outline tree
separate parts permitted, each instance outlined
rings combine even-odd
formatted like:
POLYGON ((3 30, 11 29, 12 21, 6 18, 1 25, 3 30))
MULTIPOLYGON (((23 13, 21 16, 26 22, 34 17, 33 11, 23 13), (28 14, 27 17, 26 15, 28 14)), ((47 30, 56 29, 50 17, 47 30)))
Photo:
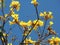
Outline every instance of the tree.
MULTIPOLYGON (((16 35, 14 37, 12 37, 12 39, 11 39, 11 43, 8 43, 9 38, 8 38, 11 34, 10 34, 11 33, 11 30, 12 28, 9 29, 8 33, 6 32, 6 30, 5 30, 5 25, 6 25, 6 23, 9 21, 9 23, 11 25, 17 24, 19 27, 18 28, 21 28, 22 27, 22 30, 19 31, 22 31, 22 34, 20 33, 22 35, 22 41, 19 42, 19 45, 29 45, 29 44, 33 44, 33 45, 47 45, 47 44, 50 44, 50 45, 59 45, 59 42, 60 42, 60 38, 56 37, 57 36, 56 32, 53 30, 52 26, 54 24, 53 21, 49 21, 52 20, 53 17, 52 12, 47 12, 45 11, 45 12, 42 12, 40 14, 38 14, 38 8, 37 8, 39 4, 37 1, 37 0, 33 0, 31 2, 32 5, 34 6, 36 13, 36 17, 38 18, 32 21, 32 20, 29 20, 28 22, 22 21, 19 19, 19 14, 16 13, 15 10, 19 11, 21 4, 19 3, 19 1, 16 0, 12 0, 11 4, 10 4, 10 12, 7 14, 4 13, 4 0, 0 0, 0 3, 1 3, 1 9, 2 11, 1 12, 2 12, 2 16, 0 16, 1 25, 0 25, 0 39, 2 43, 2 45, 13 45, 13 42, 17 40, 16 35), (31 39, 32 37, 29 37, 29 35, 31 34, 32 31, 34 30, 35 32, 37 32, 38 38, 37 40, 33 40, 31 39), (48 38, 47 37, 51 36, 51 35, 54 35, 55 37, 53 37, 51 39, 48 38), (9 20, 12 18, 12 21, 9 20), (42 33, 39 31, 42 30, 42 33), (48 22, 48 26, 46 26, 48 22), (38 30, 38 28, 40 29, 38 30), (47 31, 46 33, 45 31, 47 31), (45 40, 47 38, 47 40, 45 40), (10 18, 10 17, 12 17, 10 18), (40 18, 40 17, 42 17, 40 18), (41 29, 41 28, 43 28, 41 29), (43 20, 42 20, 43 19, 43 20), (28 37, 29 37, 29 38, 28 37)), ((33 33, 35 33, 33 32, 33 33)), ((8 28, 8 27, 7 27, 8 28)), ((17 32, 18 33, 18 32, 17 32)))

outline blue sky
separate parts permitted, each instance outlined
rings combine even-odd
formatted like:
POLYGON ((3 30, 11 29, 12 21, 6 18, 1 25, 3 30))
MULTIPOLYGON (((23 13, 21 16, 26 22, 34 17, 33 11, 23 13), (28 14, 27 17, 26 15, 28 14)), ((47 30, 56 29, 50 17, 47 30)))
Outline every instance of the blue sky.
MULTIPOLYGON (((38 5, 38 12, 40 14, 40 12, 44 12, 44 11, 47 11, 48 12, 49 11, 53 12, 53 16, 54 16, 53 21, 54 22, 53 29, 55 30, 60 38, 60 26, 59 25, 60 25, 60 10, 59 9, 60 9, 60 0, 37 0, 38 1, 39 5, 38 5)), ((20 3, 21 4, 21 7, 20 10, 18 12, 16 11, 16 13, 18 13, 19 14, 19 18, 20 20, 23 20, 23 21, 34 20, 36 19, 36 13, 35 13, 35 9, 34 6, 31 4, 31 0, 18 0, 20 3)), ((21 29, 19 30, 18 26, 14 25, 11 26, 13 28, 13 31, 12 32, 14 33, 9 37, 10 40, 10 37, 12 37, 13 35, 17 35, 18 39, 20 39, 21 41, 22 37, 21 37, 22 36, 21 34, 22 34, 21 31, 20 31, 21 29), (14 28, 13 27, 14 27, 14 28)), ((5 1, 6 7, 4 8, 5 11, 4 11, 5 13, 9 13, 9 4, 10 4, 11 0, 7 0, 5 1)), ((32 33, 31 33, 32 35, 29 36, 32 36, 32 39, 35 40, 37 39, 37 34, 35 35, 36 32, 35 31, 32 31, 32 33)), ((6 30, 7 30, 7 27, 10 28, 9 25, 6 26, 6 30)), ((15 42, 15 44, 14 45, 18 44, 15 42)), ((9 42, 12 42, 9 40, 9 42)), ((8 24, 8 23, 7 23, 8 24)))

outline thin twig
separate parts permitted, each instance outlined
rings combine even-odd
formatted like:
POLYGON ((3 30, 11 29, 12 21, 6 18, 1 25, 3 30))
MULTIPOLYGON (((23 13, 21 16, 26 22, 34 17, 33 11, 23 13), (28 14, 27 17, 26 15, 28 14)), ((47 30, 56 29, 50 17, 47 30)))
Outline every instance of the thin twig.
POLYGON ((45 20, 45 21, 42 33, 40 38, 42 38, 44 34, 45 29, 47 22, 47 20, 45 20))
POLYGON ((50 36, 50 34, 47 36, 46 36, 42 39, 40 40, 43 40, 50 36))
POLYGON ((3 3, 5 2, 2 0, 1 0, 2 4, 1 5, 2 9, 2 13, 4 17, 4 7, 3 9, 4 5, 3 3))
POLYGON ((38 20, 39 20, 39 16, 37 6, 34 6, 36 11, 37 17, 36 15, 37 19, 38 20))

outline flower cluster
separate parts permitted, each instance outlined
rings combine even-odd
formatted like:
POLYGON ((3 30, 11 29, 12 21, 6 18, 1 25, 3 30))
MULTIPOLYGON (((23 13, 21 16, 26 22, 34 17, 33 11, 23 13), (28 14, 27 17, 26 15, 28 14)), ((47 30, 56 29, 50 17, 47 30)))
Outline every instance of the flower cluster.
MULTIPOLYGON (((43 26, 44 25, 44 22, 40 20, 37 21, 37 20, 31 21, 30 19, 28 22, 20 21, 19 22, 17 21, 20 24, 20 26, 22 26, 22 27, 27 27, 27 26, 30 27, 30 26, 34 26, 35 25, 34 29, 36 30, 38 26, 43 26), (36 21, 38 22, 36 23, 36 21), (36 25, 35 25, 36 24, 36 25)), ((10 21, 10 24, 12 25, 12 24, 16 24, 16 21, 18 17, 18 15, 15 14, 15 15, 13 15, 13 17, 14 18, 12 22, 10 21), (14 17, 15 17, 15 18, 14 17)))
POLYGON ((14 8, 18 11, 20 7, 20 5, 19 1, 12 1, 10 5, 10 7, 14 8))
POLYGON ((24 41, 25 45, 26 45, 30 44, 28 43, 35 44, 36 41, 34 41, 30 38, 28 39, 27 39, 24 41))
POLYGON ((60 41, 60 38, 58 37, 53 37, 47 41, 49 42, 47 43, 50 43, 50 45, 59 45, 60 41))
POLYGON ((18 17, 19 19, 18 14, 12 13, 11 17, 13 18, 13 21, 9 21, 10 23, 10 25, 18 23, 18 17))

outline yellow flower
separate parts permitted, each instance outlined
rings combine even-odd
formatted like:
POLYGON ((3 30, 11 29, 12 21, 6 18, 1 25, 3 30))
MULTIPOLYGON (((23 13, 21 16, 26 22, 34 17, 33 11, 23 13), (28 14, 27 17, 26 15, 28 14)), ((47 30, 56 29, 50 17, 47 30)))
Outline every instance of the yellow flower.
POLYGON ((10 25, 15 24, 16 24, 15 20, 11 21, 9 21, 10 25))
POLYGON ((31 26, 32 25, 32 21, 30 19, 27 23, 27 26, 31 26))
POLYGON ((40 16, 42 16, 47 20, 48 19, 52 19, 53 18, 52 13, 53 12, 45 12, 47 11, 43 12, 43 14, 41 11, 40 16))
POLYGON ((19 18, 18 14, 13 14, 11 15, 14 19, 14 20, 18 22, 18 18, 19 18))
POLYGON ((37 41, 33 41, 31 38, 27 39, 23 42, 27 44, 26 45, 30 44, 29 43, 33 44, 37 41))
POLYGON ((32 0, 31 3, 35 5, 39 4, 38 3, 36 0, 32 0))
POLYGON ((36 0, 32 0, 31 3, 37 2, 36 1, 36 0))
POLYGON ((42 13, 40 13, 40 16, 44 16, 44 14, 42 13))
POLYGON ((20 25, 23 27, 27 26, 27 23, 22 21, 20 21, 20 25))
POLYGON ((32 29, 36 30, 38 27, 38 22, 39 21, 35 20, 34 19, 32 27, 33 26, 35 27, 32 29))
POLYGON ((33 44, 34 43, 36 42, 32 40, 30 36, 28 41, 33 44))
POLYGON ((48 13, 45 11, 44 14, 45 15, 48 13))
POLYGON ((49 22, 49 23, 51 27, 54 23, 52 21, 49 22))
POLYGON ((43 26, 44 24, 44 22, 40 20, 36 21, 38 20, 34 20, 33 23, 34 24, 35 24, 38 26, 43 26), (38 23, 36 23, 36 22, 37 22, 38 23))
POLYGON ((40 20, 38 20, 39 26, 43 26, 44 24, 44 22, 40 20))
POLYGON ((56 37, 51 37, 53 38, 49 39, 49 43, 52 45, 57 44, 55 45, 59 45, 60 41, 60 38, 56 37))
POLYGON ((20 7, 20 5, 19 1, 12 1, 10 5, 10 7, 13 7, 14 8, 18 11, 20 7))
POLYGON ((54 45, 54 40, 53 39, 49 39, 48 41, 50 45, 54 45))
POLYGON ((49 12, 50 15, 52 15, 52 12, 49 12))
POLYGON ((60 42, 60 38, 58 37, 56 37, 55 40, 55 42, 58 42, 56 43, 60 42))
POLYGON ((25 41, 24 40, 25 45, 29 45, 27 44, 29 43, 27 37, 25 41))
POLYGON ((37 20, 35 20, 34 19, 33 24, 36 24, 37 20))
POLYGON ((40 20, 37 21, 37 20, 35 20, 33 21, 33 24, 35 24, 33 25, 34 26, 34 30, 36 30, 38 28, 38 26, 43 26, 44 25, 44 22, 40 20), (35 26, 34 25, 35 25, 35 26))

